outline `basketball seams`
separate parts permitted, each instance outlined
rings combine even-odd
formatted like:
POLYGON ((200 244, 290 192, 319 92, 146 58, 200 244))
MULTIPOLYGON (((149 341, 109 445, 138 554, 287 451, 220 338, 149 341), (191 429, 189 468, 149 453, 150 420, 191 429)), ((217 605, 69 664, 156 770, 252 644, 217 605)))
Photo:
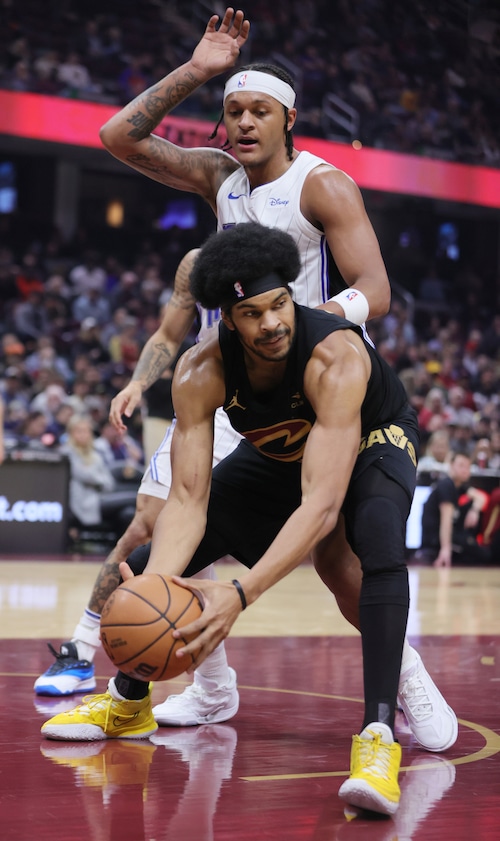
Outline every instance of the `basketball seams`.
POLYGON ((159 681, 172 679, 188 669, 194 662, 195 658, 189 654, 177 659, 175 655, 177 650, 190 642, 193 637, 184 635, 176 640, 171 634, 183 620, 187 624, 200 616, 202 609, 200 601, 196 594, 172 581, 170 577, 157 574, 147 574, 122 583, 114 592, 106 604, 101 621, 102 639, 104 648, 114 665, 126 674, 144 681, 151 680, 159 681), (175 617, 169 616, 173 611, 177 611, 175 617))

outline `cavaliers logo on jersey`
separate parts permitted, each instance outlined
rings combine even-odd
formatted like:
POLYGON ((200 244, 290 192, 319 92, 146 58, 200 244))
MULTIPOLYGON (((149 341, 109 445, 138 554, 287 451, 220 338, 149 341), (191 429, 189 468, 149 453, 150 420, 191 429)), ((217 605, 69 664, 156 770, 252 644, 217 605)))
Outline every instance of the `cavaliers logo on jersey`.
POLYGON ((301 460, 308 435, 312 427, 311 423, 304 419, 292 419, 280 422, 271 426, 243 432, 245 438, 265 456, 283 462, 292 462, 301 460))

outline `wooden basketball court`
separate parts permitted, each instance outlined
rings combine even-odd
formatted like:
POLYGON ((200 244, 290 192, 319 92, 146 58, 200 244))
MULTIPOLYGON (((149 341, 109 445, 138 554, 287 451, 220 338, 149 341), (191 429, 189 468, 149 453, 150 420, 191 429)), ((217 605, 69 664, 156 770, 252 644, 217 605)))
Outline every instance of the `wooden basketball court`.
MULTIPOLYGON (((442 570, 410 568, 412 603, 408 635, 459 718, 459 741, 443 755, 424 752, 413 739, 401 713, 397 718, 397 736, 403 747, 400 807, 394 818, 370 817, 345 810, 336 793, 348 773, 351 736, 360 728, 362 713, 362 679, 359 635, 344 622, 333 599, 307 564, 294 572, 240 616, 226 646, 231 664, 239 674, 240 711, 229 723, 193 728, 161 728, 149 741, 57 742, 42 738, 39 727, 54 713, 74 707, 81 696, 57 700, 34 696, 33 681, 52 661, 45 642, 58 647, 72 632, 91 591, 100 559, 25 560, 5 557, 0 563, 1 635, 0 660, 0 737, 2 749, 0 796, 0 820, 4 841, 264 841, 395 841, 497 841, 500 833, 500 569, 462 569, 442 570)), ((102 651, 96 658, 99 693, 113 670, 102 651)), ((154 703, 184 686, 185 678, 154 686, 154 703)), ((240 567, 226 562, 219 564, 220 578, 234 578, 240 567)))

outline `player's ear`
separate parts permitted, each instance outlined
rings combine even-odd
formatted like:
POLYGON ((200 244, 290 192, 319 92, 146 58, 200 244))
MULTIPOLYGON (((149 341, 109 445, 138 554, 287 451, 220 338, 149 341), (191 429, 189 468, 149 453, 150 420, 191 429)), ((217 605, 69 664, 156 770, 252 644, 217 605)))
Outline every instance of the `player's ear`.
POLYGON ((221 313, 221 319, 229 330, 234 331, 235 327, 233 322, 231 316, 230 310, 222 310, 221 313))
POLYGON ((295 108, 290 108, 289 110, 288 108, 287 130, 290 132, 295 124, 297 116, 297 109, 295 108))

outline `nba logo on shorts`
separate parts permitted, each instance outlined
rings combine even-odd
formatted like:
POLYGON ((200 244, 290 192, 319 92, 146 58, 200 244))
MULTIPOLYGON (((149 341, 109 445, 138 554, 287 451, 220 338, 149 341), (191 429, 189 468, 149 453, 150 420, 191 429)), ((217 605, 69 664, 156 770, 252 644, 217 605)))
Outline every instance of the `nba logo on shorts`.
POLYGON ((238 87, 240 88, 245 87, 247 78, 247 73, 243 73, 240 77, 238 81, 238 87))
POLYGON ((357 297, 357 292, 354 290, 352 290, 346 294, 346 300, 350 301, 357 297))

